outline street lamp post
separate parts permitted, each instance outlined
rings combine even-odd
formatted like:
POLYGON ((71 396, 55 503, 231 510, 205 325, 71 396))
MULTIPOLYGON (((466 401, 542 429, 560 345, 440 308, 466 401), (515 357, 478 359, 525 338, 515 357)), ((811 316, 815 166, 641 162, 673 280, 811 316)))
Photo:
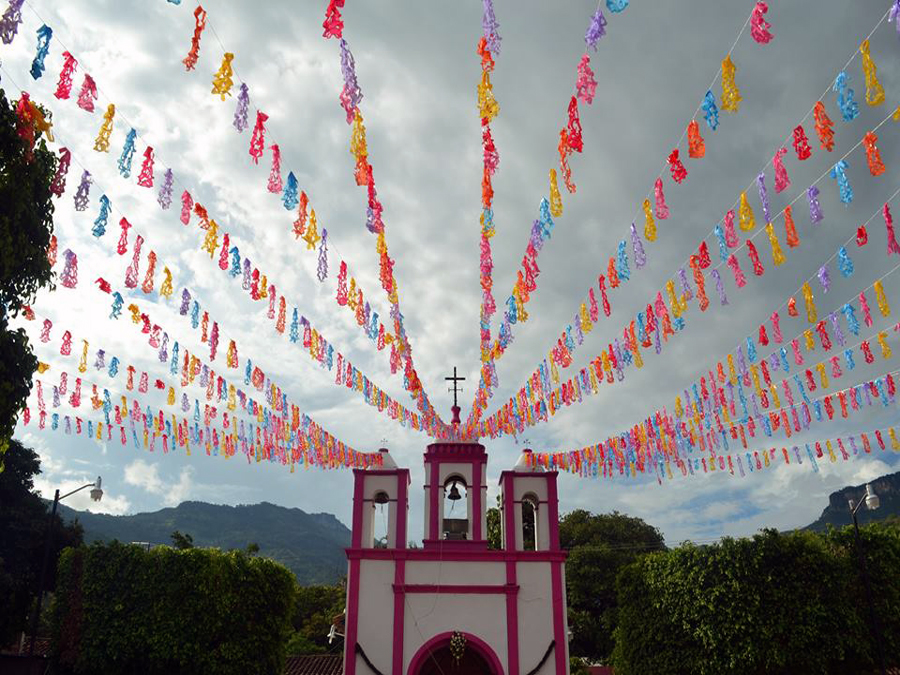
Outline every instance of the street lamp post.
POLYGON ((866 595, 870 618, 870 624, 878 656, 881 675, 886 675, 885 661, 880 629, 875 611, 871 587, 864 555, 857 517, 857 512, 864 503, 869 510, 874 510, 879 507, 880 501, 871 484, 866 484, 866 496, 856 502, 852 499, 849 500, 849 506, 853 520, 856 546, 860 568, 860 572, 863 582, 866 595))
POLYGON ((87 488, 92 488, 90 494, 93 501, 100 501, 104 492, 101 487, 102 479, 98 476, 96 482, 84 485, 61 496, 60 491, 56 490, 49 521, 48 532, 45 542, 41 571, 39 579, 38 594, 36 608, 31 621, 31 634, 29 644, 28 657, 33 656, 36 638, 37 627, 42 606, 43 591, 55 527, 55 523, 58 503, 69 496, 87 488))

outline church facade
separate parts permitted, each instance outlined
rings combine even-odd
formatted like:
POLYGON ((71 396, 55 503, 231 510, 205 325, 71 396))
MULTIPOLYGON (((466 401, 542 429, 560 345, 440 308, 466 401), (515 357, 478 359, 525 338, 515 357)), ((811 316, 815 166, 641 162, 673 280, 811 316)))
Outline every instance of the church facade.
POLYGON ((381 468, 354 471, 352 542, 347 550, 348 568, 344 658, 344 675, 452 675, 564 675, 568 673, 568 637, 565 588, 565 553, 559 547, 557 473, 532 465, 527 450, 512 469, 500 473, 500 550, 488 548, 487 495, 487 455, 482 444, 467 442, 442 442, 429 445, 425 453, 424 534, 421 548, 408 546, 409 469, 398 467, 384 448, 381 468), (385 536, 376 538, 376 529, 381 525, 385 536))

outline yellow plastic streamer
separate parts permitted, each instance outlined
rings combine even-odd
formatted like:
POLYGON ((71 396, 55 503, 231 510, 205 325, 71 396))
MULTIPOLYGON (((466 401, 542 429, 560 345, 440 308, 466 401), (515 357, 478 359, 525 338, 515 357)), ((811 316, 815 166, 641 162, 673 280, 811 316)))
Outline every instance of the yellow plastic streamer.
POLYGON ((52 123, 47 119, 42 111, 33 101, 29 101, 32 117, 34 121, 34 127, 45 134, 48 141, 53 142, 55 141, 52 131, 52 123))
POLYGON ((867 39, 861 43, 859 50, 862 56, 862 65, 864 73, 866 86, 866 101, 869 106, 877 106, 883 103, 885 99, 885 92, 877 77, 877 68, 870 54, 869 48, 869 40, 867 39))
POLYGON ((811 329, 807 329, 803 331, 803 335, 805 342, 805 347, 807 351, 814 351, 815 345, 813 334, 811 329))
POLYGON ((785 262, 785 256, 775 233, 772 223, 768 223, 765 228, 771 245, 774 265, 779 266, 785 262))
POLYGON ((83 344, 83 348, 81 357, 79 362, 78 369, 79 373, 85 373, 87 370, 87 360, 88 354, 89 344, 87 340, 82 340, 83 344))
POLYGON ((171 406, 175 403, 175 392, 174 388, 170 386, 168 390, 167 400, 167 404, 171 406))
POLYGON ((556 170, 551 168, 549 172, 550 188, 550 210, 553 217, 561 217, 563 213, 563 205, 560 192, 558 185, 556 170))
POLYGON ((499 113, 499 105, 494 96, 489 74, 488 70, 484 70, 482 74, 481 80, 477 87, 478 97, 478 105, 481 119, 485 119, 489 122, 495 118, 499 113))
POLYGON ((746 192, 742 192, 740 197, 739 218, 739 226, 742 231, 752 231, 755 227, 755 220, 753 211, 746 196, 746 192))
POLYGON ((885 359, 889 359, 892 355, 892 351, 888 345, 886 341, 887 333, 883 331, 878 333, 877 338, 882 350, 882 354, 885 359))
POLYGON ((581 327, 583 332, 586 333, 590 333, 593 327, 593 323, 591 322, 589 313, 586 304, 582 302, 580 312, 581 327))
POLYGON ((824 363, 817 363, 816 368, 817 372, 819 373, 821 386, 823 389, 829 387, 829 380, 826 371, 826 367, 824 363))
POLYGON ((230 91, 232 87, 233 83, 232 77, 233 71, 231 63, 234 57, 234 53, 225 53, 220 67, 212 81, 212 94, 218 94, 223 102, 227 97, 231 95, 230 91))
POLYGON ((201 249, 205 251, 209 254, 211 260, 214 257, 218 249, 218 235, 217 237, 218 227, 215 220, 210 220, 210 226, 207 232, 201 249))
POLYGON ((645 216, 645 224, 644 233, 647 240, 651 242, 655 241, 657 236, 657 230, 651 207, 650 199, 644 199, 642 206, 645 216))
POLYGON ((670 303, 672 307, 673 314, 676 318, 681 316, 682 311, 681 306, 676 296, 674 281, 670 279, 665 286, 670 303))
POLYGON ((113 129, 113 121, 115 114, 115 105, 110 103, 103 117, 103 122, 97 136, 95 141, 94 150, 100 152, 109 152, 110 137, 113 129))
POLYGON ((879 280, 874 283, 873 287, 876 295, 876 300, 882 315, 886 317, 890 315, 890 308, 888 302, 881 280, 879 280))
POLYGON ((174 294, 172 275, 168 267, 164 266, 164 280, 160 287, 159 292, 160 295, 168 299, 174 294))
POLYGON ((814 324, 817 322, 817 312, 813 297, 812 291, 807 281, 804 283, 801 289, 802 291, 806 306, 807 316, 809 323, 814 324))
POLYGON ((358 161, 362 157, 367 157, 367 151, 366 130, 363 122, 363 118, 358 107, 355 114, 353 127, 350 142, 350 151, 358 161))
POLYGON ((311 209, 308 225, 302 237, 307 244, 307 250, 314 250, 317 243, 319 242, 321 238, 318 234, 317 229, 317 220, 315 210, 311 209))
POLYGON ((738 88, 735 81, 735 76, 736 68, 728 54, 722 62, 722 109, 731 112, 737 112, 739 108, 739 104, 742 99, 738 88))
POLYGON ((896 451, 900 451, 900 442, 897 438, 896 433, 893 427, 888 428, 889 437, 890 435, 892 449, 896 451))

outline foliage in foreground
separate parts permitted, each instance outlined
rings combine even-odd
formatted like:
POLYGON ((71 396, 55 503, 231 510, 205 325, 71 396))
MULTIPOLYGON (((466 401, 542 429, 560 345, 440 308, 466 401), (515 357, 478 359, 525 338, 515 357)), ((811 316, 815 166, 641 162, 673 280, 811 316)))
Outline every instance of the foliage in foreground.
MULTIPOLYGON (((5 470, 0 475, 0 644, 10 644, 18 632, 28 628, 29 611, 37 594, 44 547, 48 536, 49 510, 47 504, 34 490, 34 477, 40 473, 40 460, 34 451, 13 439, 5 455, 5 470)), ((53 547, 44 586, 44 591, 52 591, 55 586, 56 561, 64 547, 79 545, 82 540, 82 530, 78 523, 64 524, 57 514, 54 524, 53 547)))
POLYGON ((9 330, 9 318, 17 315, 24 305, 31 303, 37 290, 52 283, 52 269, 47 255, 53 228, 53 209, 51 185, 57 166, 56 156, 47 148, 41 133, 21 127, 15 109, 15 102, 9 102, 0 88, 0 222, 0 470, 3 465, 3 457, 14 429, 19 411, 23 408, 31 389, 31 378, 38 364, 23 329, 9 330), (36 142, 33 151, 21 136, 34 133, 36 142))
POLYGON ((291 630, 297 594, 295 579, 288 569, 269 559, 251 556, 239 551, 191 548, 182 550, 165 547, 151 549, 116 542, 66 550, 60 561, 54 616, 54 657, 65 672, 84 673, 164 675, 198 673, 281 675, 285 662, 285 645, 291 630))
MULTIPOLYGON (((877 657, 869 626, 867 605, 859 574, 852 527, 822 535, 802 531, 784 534, 769 529, 750 539, 726 539, 717 545, 697 547, 689 545, 646 556, 622 570, 617 581, 619 611, 613 662, 617 675, 697 673, 701 674, 758 673, 870 673, 876 670, 877 657)), ((871 524, 862 531, 888 666, 900 660, 900 530, 871 524)))

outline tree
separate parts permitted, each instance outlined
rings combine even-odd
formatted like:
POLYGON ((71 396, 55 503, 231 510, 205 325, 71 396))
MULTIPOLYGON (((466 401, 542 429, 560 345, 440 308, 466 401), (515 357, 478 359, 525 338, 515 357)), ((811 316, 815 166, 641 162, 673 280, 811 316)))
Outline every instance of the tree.
POLYGON ((569 551, 566 567, 566 580, 569 626, 573 634, 570 644, 570 655, 596 662, 607 662, 611 657, 614 645, 613 632, 616 625, 618 606, 615 583, 618 571, 649 551, 664 549, 664 541, 660 531, 641 520, 615 512, 611 514, 593 514, 585 510, 576 510, 560 518, 560 546, 569 551))
MULTIPOLYGON (((51 285, 52 271, 48 256, 53 226, 53 206, 50 187, 57 168, 57 158, 47 148, 41 132, 32 121, 21 121, 14 107, 0 88, 0 204, 4 205, 0 211, 0 469, 20 411, 24 406, 31 389, 31 378, 38 365, 23 329, 9 330, 9 319, 18 315, 24 306, 31 303, 38 289, 51 285), (34 148, 29 140, 32 136, 35 140, 34 148)), ((29 106, 23 103, 26 114, 33 116, 29 106)), ((45 119, 49 120, 51 114, 40 109, 45 119)))
MULTIPOLYGON (((0 608, 0 643, 7 645, 16 632, 26 628, 29 608, 37 592, 44 547, 50 522, 48 505, 34 490, 34 477, 40 473, 40 461, 36 453, 13 439, 6 454, 6 470, 0 474, 0 608)), ((82 539, 82 528, 77 523, 65 525, 57 514, 51 559, 44 590, 54 590, 56 581, 56 561, 64 547, 80 545, 82 539)))
POLYGON ((284 670, 285 648, 290 635, 296 602, 296 581, 289 569, 267 558, 209 548, 177 549, 161 545, 148 550, 140 546, 113 542, 66 550, 59 563, 59 583, 54 604, 54 658, 62 672, 101 673, 108 675, 184 675, 197 673, 280 675, 284 670))
MULTIPOLYGON (((875 650, 867 618, 868 608, 859 579, 852 526, 823 535, 803 530, 784 534, 768 529, 749 539, 725 539, 711 546, 686 545, 670 551, 651 554, 622 569, 617 582, 620 607, 613 661, 617 675, 690 673, 724 675, 750 673, 817 673, 866 674, 876 672, 875 650)), ((861 528, 888 665, 900 663, 900 582, 896 573, 900 563, 900 531, 875 524, 861 528)))
POLYGON ((190 549, 194 547, 193 539, 190 534, 182 533, 178 530, 176 530, 171 533, 170 537, 173 543, 173 547, 180 550, 190 549))
POLYGON ((345 607, 346 592, 342 584, 333 586, 308 586, 298 588, 296 608, 293 624, 296 631, 288 646, 288 654, 307 654, 324 653, 335 647, 328 644, 327 635, 335 618, 343 612, 345 607))

